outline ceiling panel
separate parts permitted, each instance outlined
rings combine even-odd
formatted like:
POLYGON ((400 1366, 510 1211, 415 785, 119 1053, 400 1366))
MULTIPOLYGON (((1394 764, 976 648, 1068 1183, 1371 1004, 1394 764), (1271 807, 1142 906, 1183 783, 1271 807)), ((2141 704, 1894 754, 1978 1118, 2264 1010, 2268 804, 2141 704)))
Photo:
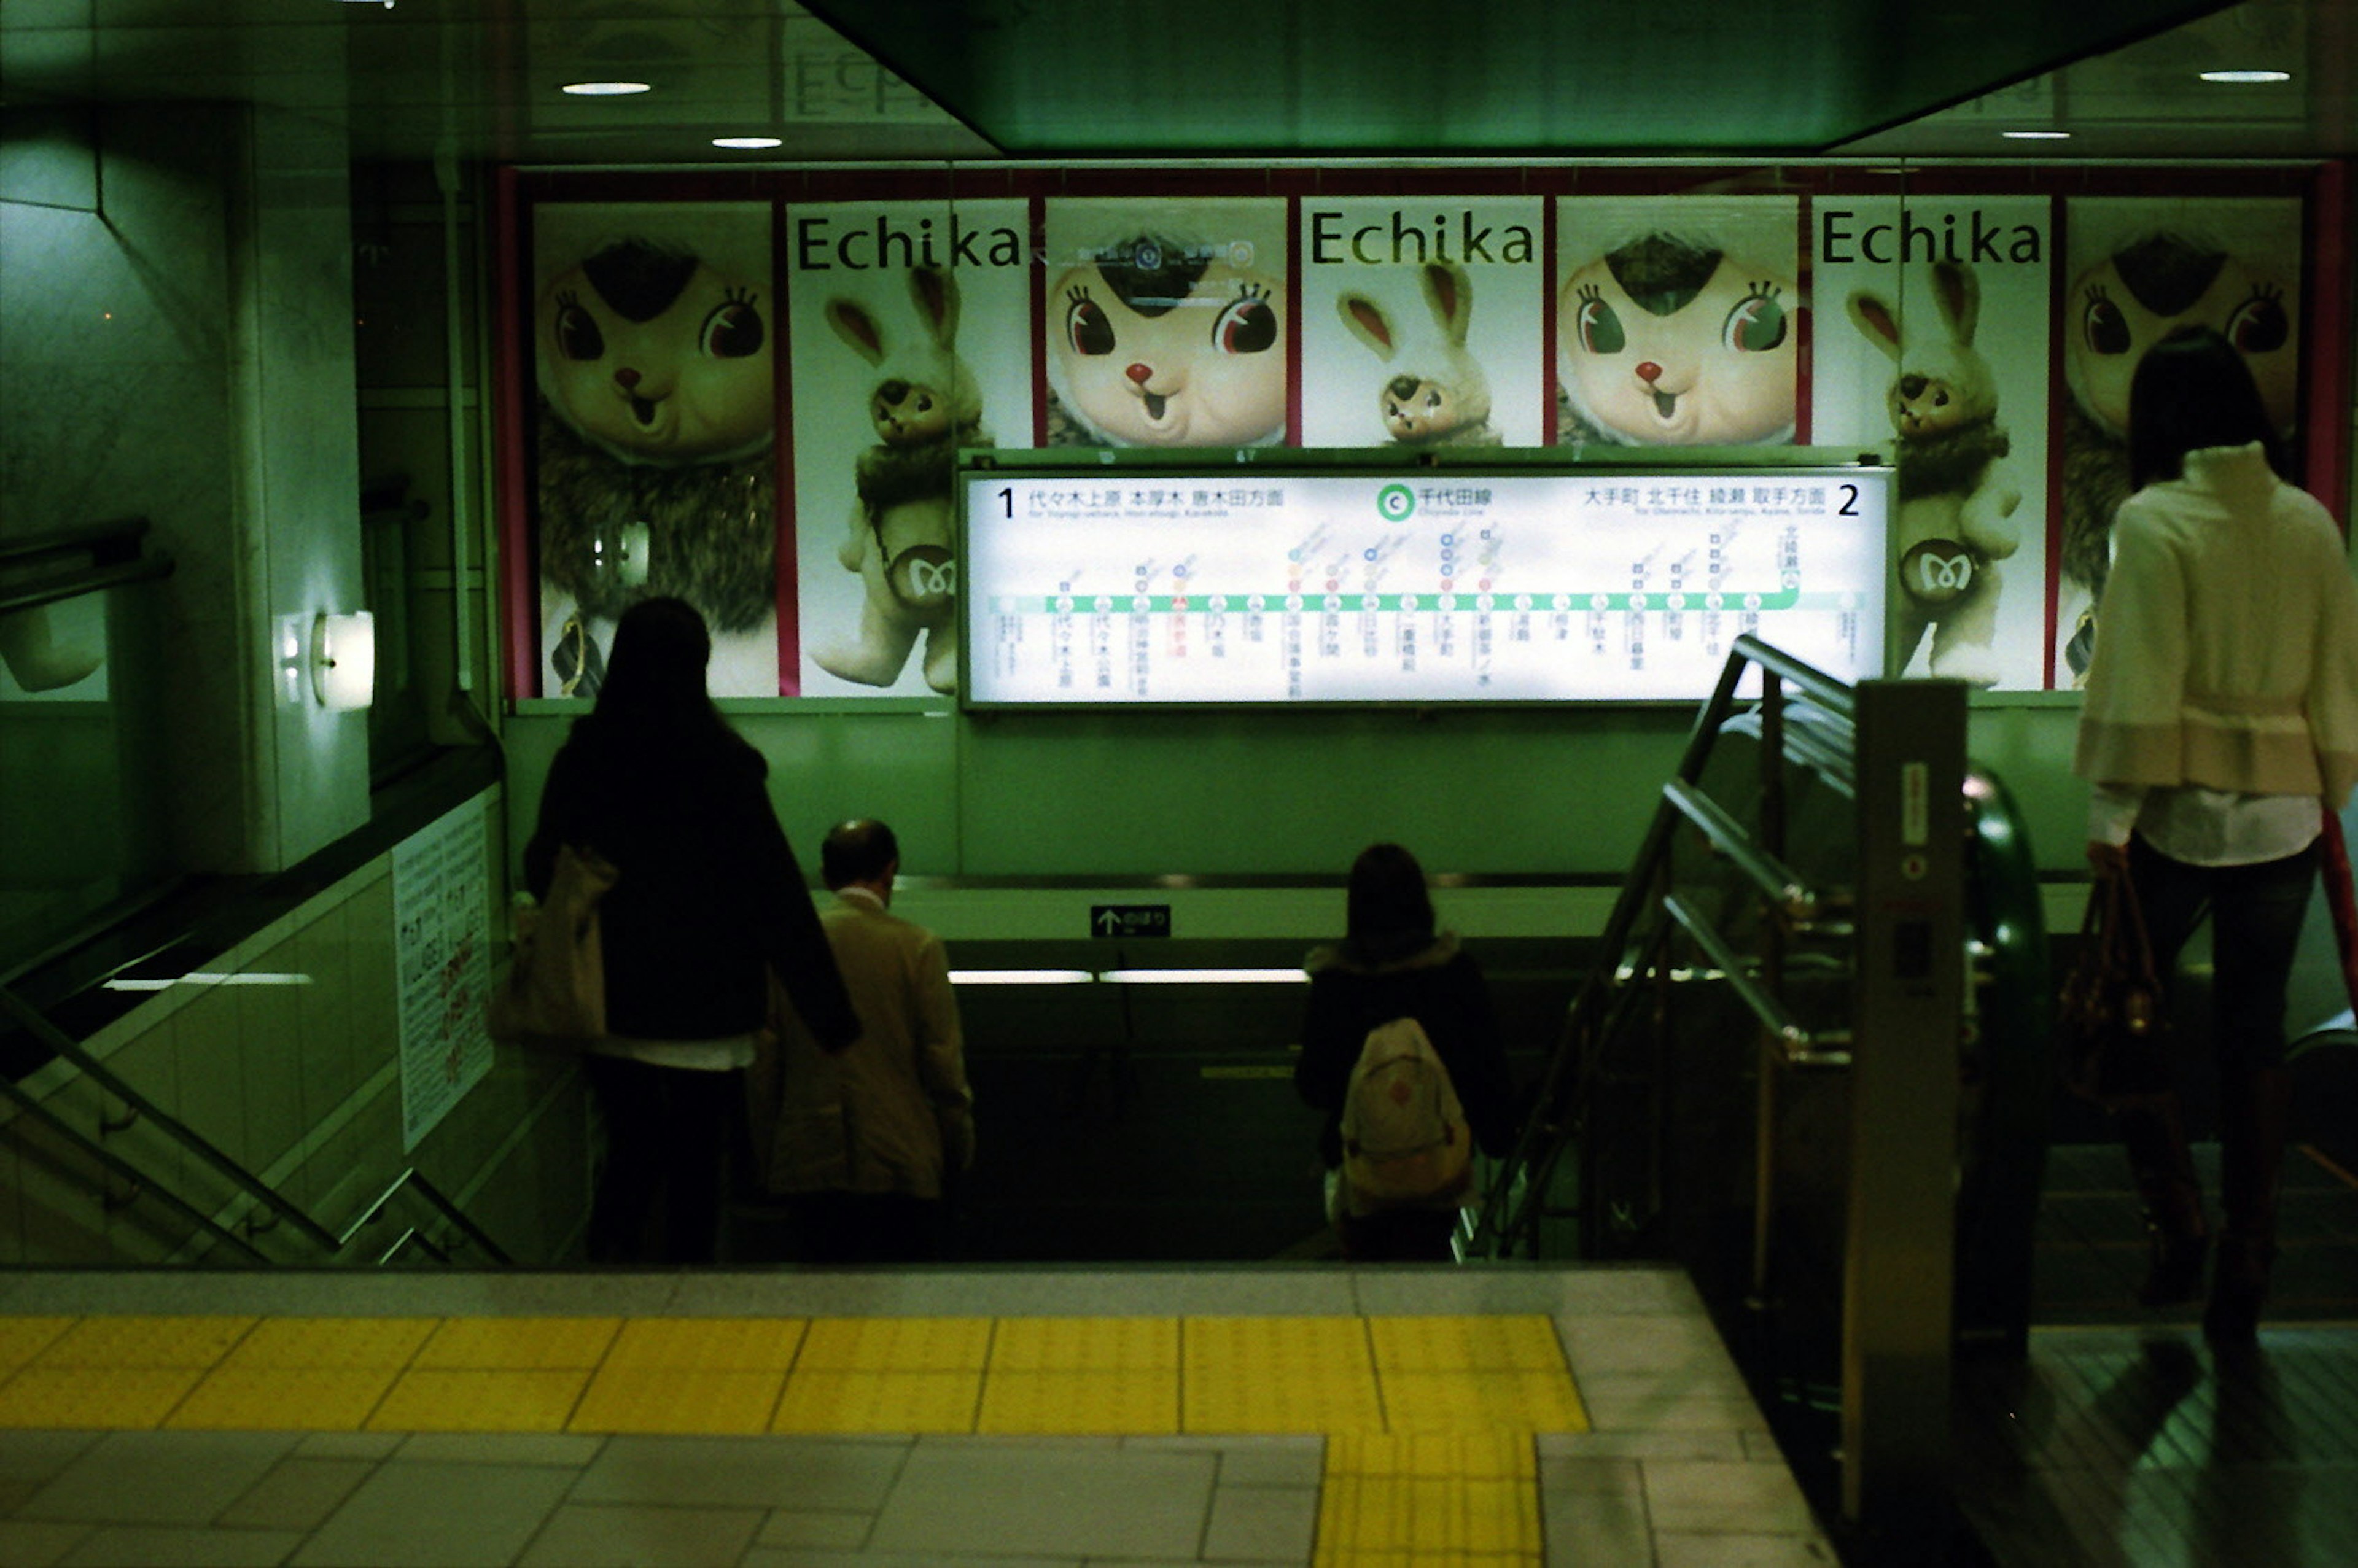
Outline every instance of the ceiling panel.
POLYGON ((1972 5, 1826 0, 1780 6, 1736 6, 1714 0, 1493 0, 1474 6, 1435 7, 1425 0, 1199 0, 1181 8, 1107 0, 814 0, 813 10, 1012 156, 1749 154, 1816 151, 2218 9, 2217 0, 1974 0, 1972 5))
POLYGON ((291 110, 348 126, 356 159, 464 157, 533 165, 602 166, 1019 157, 1736 157, 1759 160, 1830 152, 1877 157, 2327 157, 2357 153, 2351 113, 2353 0, 2252 0, 2229 7, 2175 0, 1815 0, 1749 8, 1707 0, 1502 0, 1447 9, 1391 0, 1200 0, 1185 9, 1107 0, 0 0, 0 110, 109 102, 244 101, 291 110), (2262 58, 2293 70, 2289 83, 2223 90, 2194 82, 2199 66, 2262 58), (644 80, 645 95, 585 101, 558 92, 568 81, 644 80), (777 137, 775 148, 724 153, 711 140, 730 134, 777 137), (2004 143, 2006 129, 2068 130, 2069 143, 2004 143))

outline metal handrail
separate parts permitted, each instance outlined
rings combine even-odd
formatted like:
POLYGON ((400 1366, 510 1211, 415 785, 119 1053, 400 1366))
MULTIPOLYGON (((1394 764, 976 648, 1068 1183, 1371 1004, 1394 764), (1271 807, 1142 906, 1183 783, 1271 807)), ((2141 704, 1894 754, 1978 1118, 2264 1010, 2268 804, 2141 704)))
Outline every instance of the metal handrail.
POLYGON ((414 1167, 406 1167, 341 1233, 336 1245, 341 1251, 364 1228, 374 1222, 393 1199, 405 1190, 415 1191, 495 1262, 507 1265, 514 1260, 432 1183, 414 1167))
MULTIPOLYGON (((9 989, 0 985, 0 1004, 62 1058, 164 1132, 265 1209, 274 1222, 284 1219, 330 1256, 342 1252, 359 1232, 373 1221, 396 1195, 406 1189, 416 1191, 497 1263, 514 1260, 433 1184, 413 1168, 405 1169, 339 1236, 199 1132, 167 1113, 9 989)), ((119 1173, 157 1193, 214 1234, 230 1239, 261 1261, 264 1255, 248 1242, 231 1234, 178 1196, 153 1184, 110 1152, 90 1143, 11 1082, 0 1081, 9 1098, 90 1148, 119 1173)))
POLYGON ((140 543, 152 525, 146 517, 133 517, 108 523, 0 540, 0 568, 11 580, 0 583, 0 614, 34 608, 127 583, 163 578, 173 573, 176 564, 170 554, 143 555, 140 543), (87 556, 90 565, 65 572, 41 571, 21 576, 27 566, 87 556))
POLYGON ((150 1192, 217 1240, 241 1251, 255 1261, 267 1261, 261 1250, 168 1188, 151 1184, 146 1175, 92 1137, 73 1126, 13 1080, 0 1076, 0 1094, 14 1103, 19 1111, 30 1116, 139 1192, 150 1192))
POLYGON ((1790 918, 1802 922, 1814 917, 1820 903, 1819 895, 1779 859, 1758 847, 1739 822, 1715 801, 1679 779, 1663 785, 1663 797, 1704 833, 1706 839, 1790 918))
POLYGON ((1720 970, 1722 979, 1758 1018, 1790 1065, 1810 1066, 1848 1066, 1851 1055, 1847 1049, 1821 1050, 1822 1043, 1848 1044, 1847 1031, 1813 1033, 1797 1022, 1779 999, 1759 984, 1744 960, 1707 920, 1677 895, 1666 895, 1660 903, 1665 913, 1682 928, 1720 970))
POLYGON ((293 1224, 316 1244, 331 1250, 339 1244, 331 1232, 208 1139, 162 1109, 9 989, 0 986, 0 1004, 58 1054, 173 1139, 276 1217, 293 1224))
MULTIPOLYGON (((1713 692, 1701 708, 1678 766, 1669 781, 1598 941, 1598 958, 1574 996, 1557 1049, 1550 1059, 1537 1100, 1503 1166, 1509 1173, 1559 1159, 1571 1124, 1575 1058, 1583 1076, 1594 1070, 1594 1053, 1581 1049, 1585 1040, 1611 1038, 1623 1007, 1635 991, 1615 979, 1642 915, 1660 903, 1656 888, 1680 824, 1695 820, 1672 795, 1701 800, 1693 789, 1722 731, 1733 716, 1747 669, 1760 668, 1768 698, 1777 702, 1786 683, 1807 694, 1820 709, 1847 724, 1855 719, 1855 700, 1848 685, 1747 633, 1735 639, 1713 692)), ((1512 1180, 1494 1184, 1471 1222, 1474 1248, 1494 1255, 1509 1248, 1540 1202, 1541 1181, 1526 1179, 1523 1204, 1510 1215, 1512 1180)), ((1814 735, 1795 745, 1796 732, 1776 721, 1780 751, 1824 754, 1829 749, 1814 735)), ((1846 765, 1839 783, 1849 784, 1846 765)))

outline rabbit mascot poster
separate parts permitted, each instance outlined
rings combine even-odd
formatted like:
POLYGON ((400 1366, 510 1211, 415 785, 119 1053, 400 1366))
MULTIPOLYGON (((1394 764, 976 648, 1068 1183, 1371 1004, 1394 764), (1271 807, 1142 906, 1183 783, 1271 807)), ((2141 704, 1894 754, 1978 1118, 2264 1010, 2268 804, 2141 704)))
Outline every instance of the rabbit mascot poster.
POLYGON ((1544 217, 1541 199, 1337 198, 1304 200, 1297 245, 1303 263, 1303 441, 1306 446, 1404 449, 1541 446, 1544 217))
POLYGON ((1898 474, 1887 588, 1888 669, 1895 675, 1957 678, 1977 687, 2036 688, 2042 683, 2050 319, 2050 203, 2043 198, 1970 198, 1930 200, 1821 200, 1813 214, 1817 241, 1813 421, 1816 444, 1890 450, 1898 474), (2000 237, 1975 249, 1974 234, 2000 237))
POLYGON ((948 203, 916 201, 791 205, 787 211, 801 691, 806 695, 923 696, 955 692, 957 674, 957 511, 951 477, 959 448, 1028 444, 1033 387, 1026 205, 1019 200, 948 203))
POLYGON ((777 695, 776 297, 773 278, 769 204, 543 204, 535 211, 532 339, 537 389, 531 435, 538 537, 541 679, 546 695, 595 697, 616 621, 632 603, 649 596, 680 596, 701 611, 714 636, 709 687, 717 695, 777 695))

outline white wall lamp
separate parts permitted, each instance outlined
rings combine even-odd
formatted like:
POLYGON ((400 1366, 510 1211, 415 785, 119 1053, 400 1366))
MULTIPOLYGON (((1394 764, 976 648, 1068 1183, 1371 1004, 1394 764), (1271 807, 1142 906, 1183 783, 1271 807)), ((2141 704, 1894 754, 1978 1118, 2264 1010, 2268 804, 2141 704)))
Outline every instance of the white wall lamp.
POLYGON ((321 613, 314 619, 310 642, 310 684, 318 703, 330 709, 361 709, 371 706, 375 671, 375 643, 373 615, 364 611, 341 614, 321 613))

